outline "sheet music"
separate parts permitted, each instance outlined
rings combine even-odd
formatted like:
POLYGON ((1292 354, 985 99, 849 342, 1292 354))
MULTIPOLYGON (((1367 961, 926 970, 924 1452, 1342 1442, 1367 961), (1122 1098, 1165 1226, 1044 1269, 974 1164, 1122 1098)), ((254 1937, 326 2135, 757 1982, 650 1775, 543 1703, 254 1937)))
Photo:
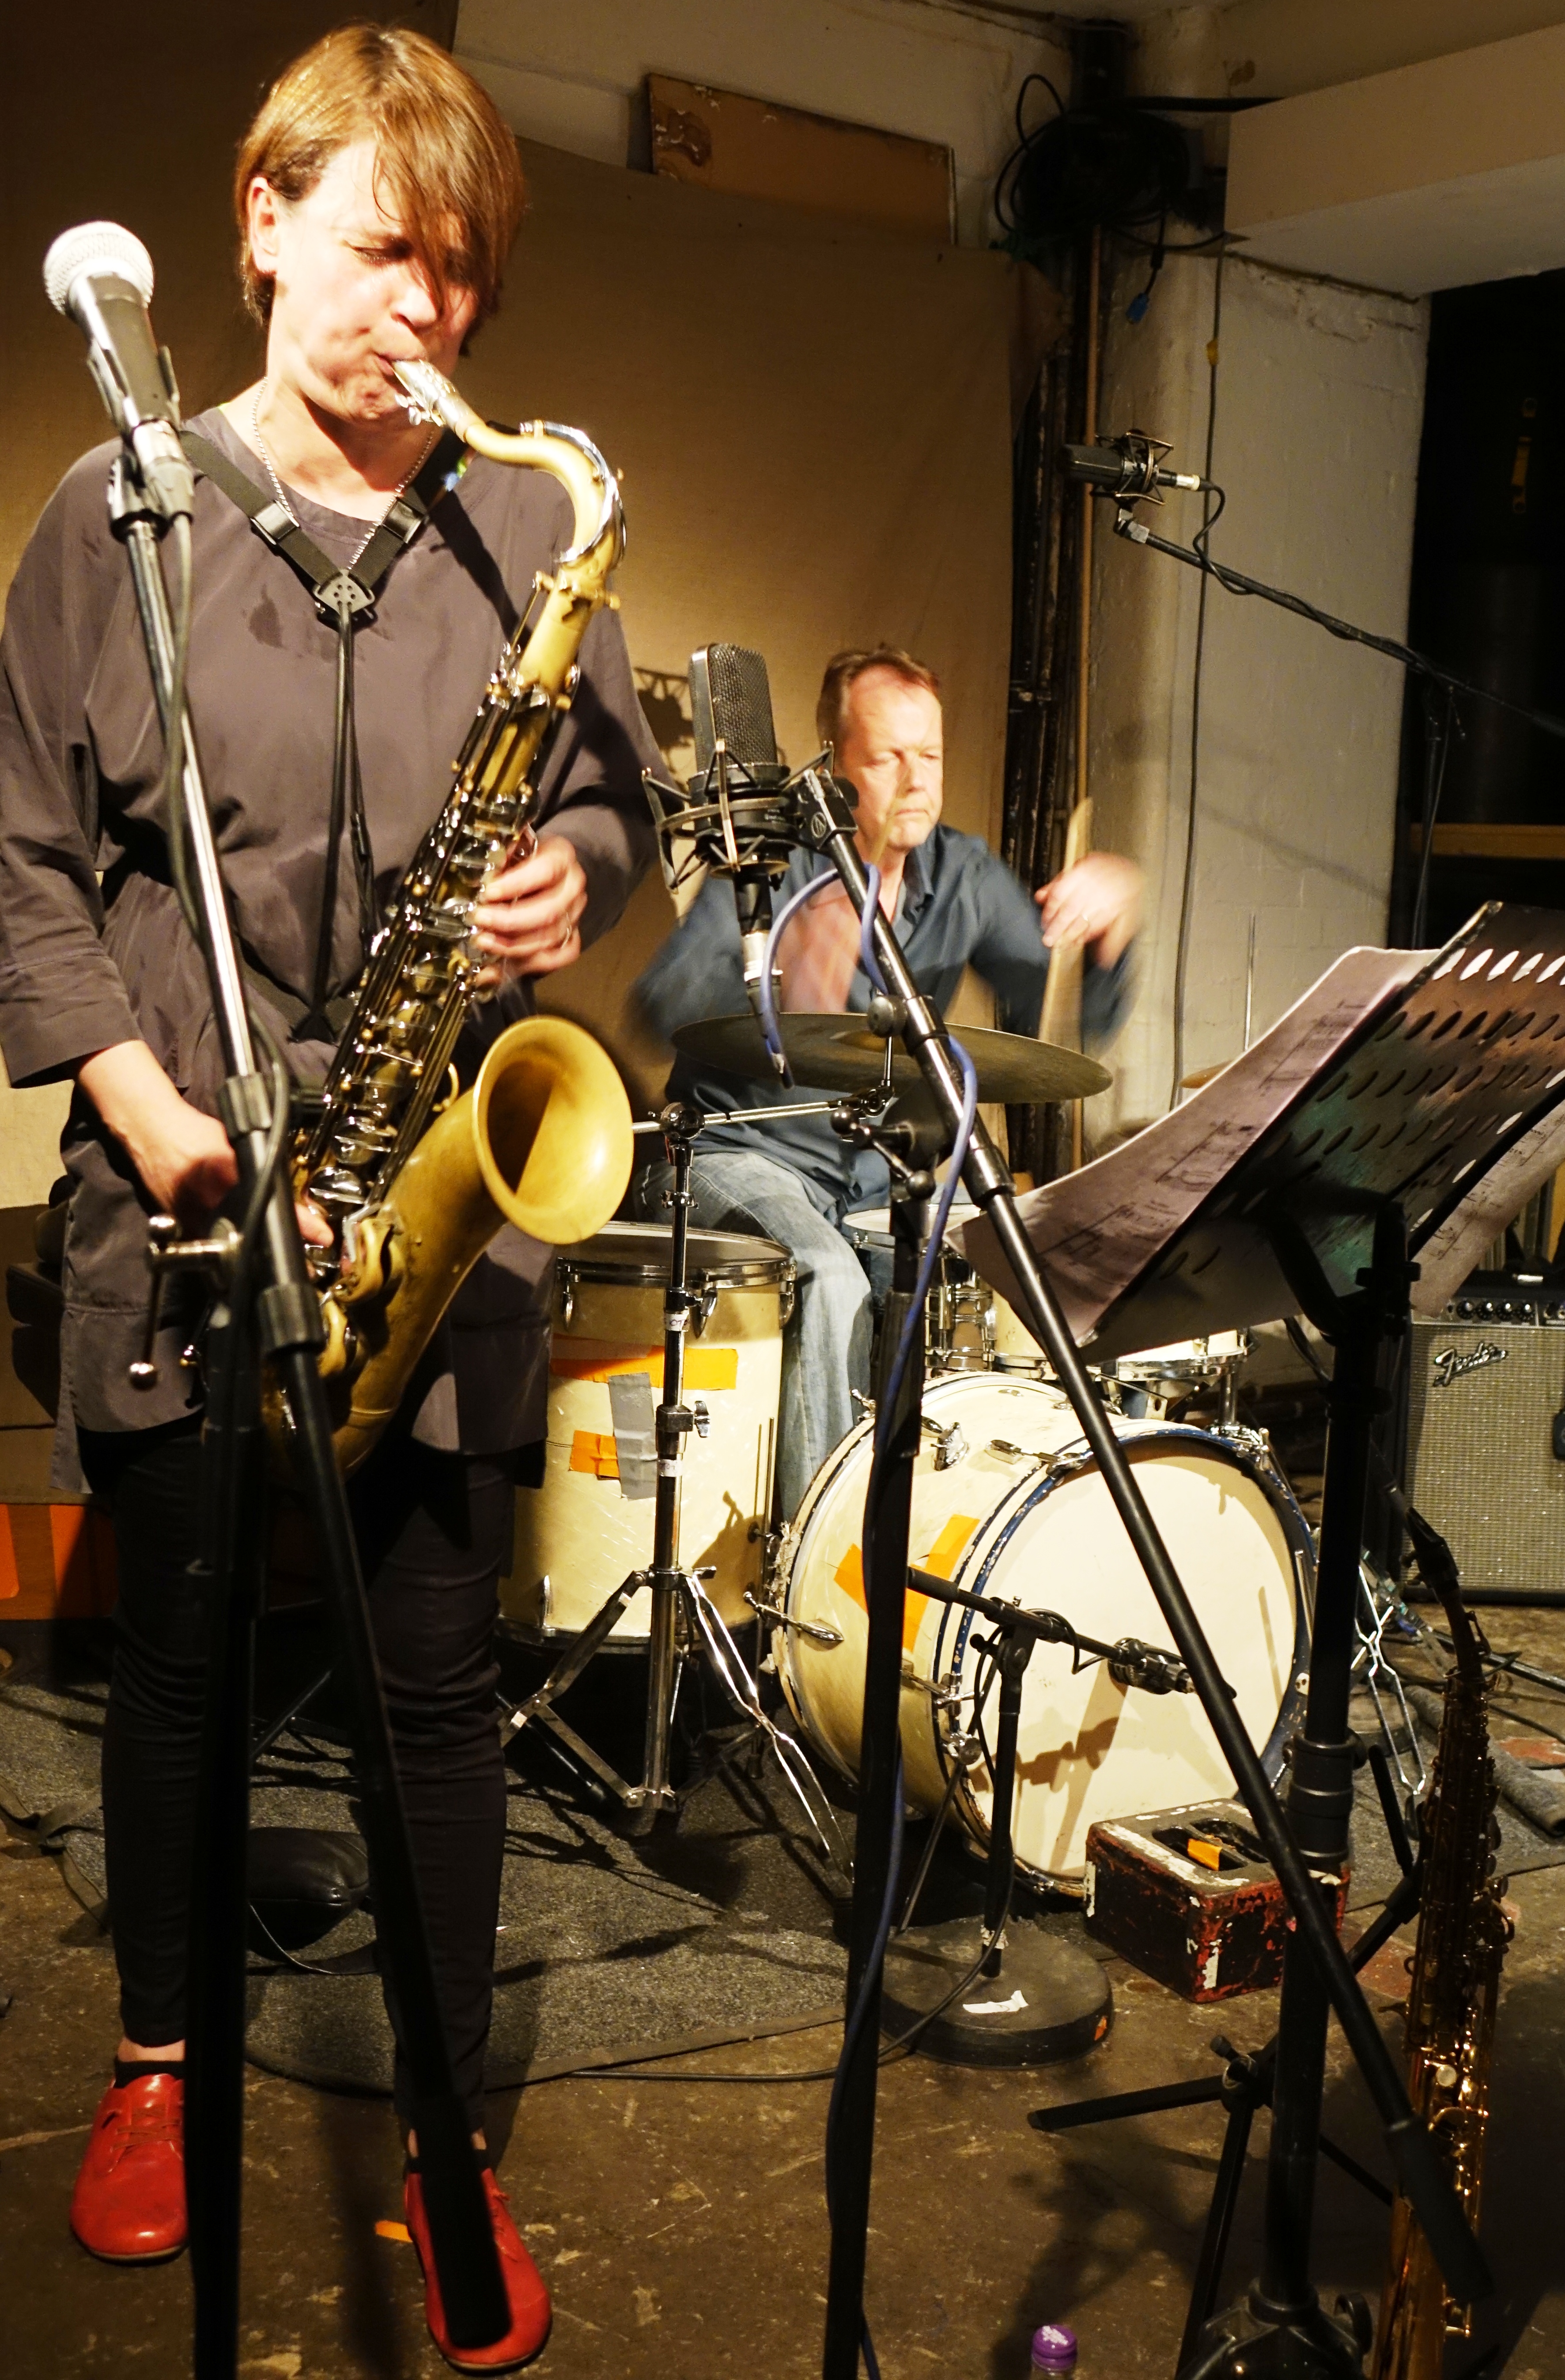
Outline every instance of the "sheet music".
MULTIPOLYGON (((1086 1343, 1103 1315, 1311 1080, 1320 1075, 1371 1016, 1416 975, 1431 953, 1360 947, 1345 953, 1254 1046, 1174 1110, 1108 1155, 1018 1199, 1016 1208, 1078 1342, 1086 1343)), ((949 1234, 989 1285, 1015 1304, 1015 1284, 988 1221, 980 1217, 949 1234)))

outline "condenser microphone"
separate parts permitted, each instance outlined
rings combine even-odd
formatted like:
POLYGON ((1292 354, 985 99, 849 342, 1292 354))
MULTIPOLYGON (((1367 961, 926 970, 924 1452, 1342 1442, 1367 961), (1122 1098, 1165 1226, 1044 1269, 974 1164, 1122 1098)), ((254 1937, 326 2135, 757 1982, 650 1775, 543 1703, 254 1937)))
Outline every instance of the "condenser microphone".
POLYGON ((122 225, 93 221, 63 233, 51 245, 43 267, 45 290, 55 309, 76 321, 89 341, 89 362, 107 410, 131 453, 142 490, 152 505, 165 517, 192 513, 194 480, 179 438, 179 406, 172 370, 154 341, 148 309, 155 282, 152 260, 144 245, 122 225))
POLYGON ((780 758, 774 725, 767 665, 759 651, 720 642, 692 654, 690 664, 691 710, 698 775, 710 768, 719 742, 757 789, 768 790, 785 782, 789 772, 780 758))
POLYGON ((1168 443, 1134 431, 1092 444, 1066 444, 1063 449, 1068 475, 1103 494, 1131 501, 1152 498, 1159 487, 1171 487, 1188 492, 1200 492, 1208 484, 1199 477, 1164 469, 1161 459, 1171 450, 1168 443))

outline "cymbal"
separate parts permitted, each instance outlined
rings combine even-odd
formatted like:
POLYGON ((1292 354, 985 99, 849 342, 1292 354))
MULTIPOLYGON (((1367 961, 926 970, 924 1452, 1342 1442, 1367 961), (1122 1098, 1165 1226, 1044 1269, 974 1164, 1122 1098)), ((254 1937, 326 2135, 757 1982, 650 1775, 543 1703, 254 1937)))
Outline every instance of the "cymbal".
MULTIPOLYGON (((1089 1097, 1108 1087, 1112 1078, 1108 1070, 1085 1055, 1019 1035, 964 1025, 954 1031, 977 1067, 980 1099, 1013 1104, 1045 1104, 1089 1097)), ((867 1029, 863 1015, 789 1013, 779 1018, 783 1042, 796 1084, 813 1089, 855 1091, 871 1088, 882 1074, 885 1042, 867 1029)), ((675 1049, 702 1063, 754 1080, 775 1080, 756 1016, 748 1013, 696 1021, 678 1029, 673 1037, 675 1049)), ((892 1084, 900 1094, 923 1082, 922 1072, 898 1043, 892 1052, 892 1084)))

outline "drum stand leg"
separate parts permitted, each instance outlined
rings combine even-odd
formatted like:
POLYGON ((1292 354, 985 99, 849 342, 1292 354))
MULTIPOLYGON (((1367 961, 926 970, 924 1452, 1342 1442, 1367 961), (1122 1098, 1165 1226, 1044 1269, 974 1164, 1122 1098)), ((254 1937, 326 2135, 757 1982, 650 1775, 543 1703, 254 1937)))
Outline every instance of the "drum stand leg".
POLYGON ((663 1385, 655 1417, 656 1478, 651 1565, 622 1581, 536 1693, 512 1711, 502 1730, 507 1742, 535 1718, 548 1727, 581 1763, 635 1815, 637 1833, 649 1832, 661 1815, 678 1808, 671 1776, 673 1724, 684 1663, 704 1648, 726 1694, 752 1725, 772 1742, 782 1772, 830 1858, 846 1864, 831 1810, 796 1747, 764 1714, 730 1635, 703 1585, 704 1573, 690 1573, 679 1565, 680 1491, 685 1437, 693 1429, 704 1435, 704 1413, 684 1402, 685 1346, 691 1318, 701 1299, 689 1286, 687 1258, 693 1146, 705 1120, 698 1111, 677 1102, 664 1110, 661 1121, 674 1177, 669 1274, 663 1295, 663 1385), (641 1783, 625 1780, 555 1710, 554 1704, 601 1649, 629 1601, 644 1586, 651 1593, 649 1687, 641 1783))

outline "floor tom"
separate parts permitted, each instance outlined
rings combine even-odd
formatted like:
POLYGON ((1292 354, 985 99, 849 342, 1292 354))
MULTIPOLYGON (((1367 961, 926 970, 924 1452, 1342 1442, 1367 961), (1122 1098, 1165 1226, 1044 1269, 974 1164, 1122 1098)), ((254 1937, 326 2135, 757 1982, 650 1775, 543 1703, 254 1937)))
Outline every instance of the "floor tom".
MULTIPOLYGON (((546 1644, 578 1634, 625 1575, 651 1561, 655 1474, 647 1467, 648 1441, 627 1437, 627 1415, 647 1427, 662 1388, 663 1294, 673 1233, 664 1225, 615 1222, 586 1243, 560 1249, 557 1260, 545 1470, 542 1488, 519 1490, 513 1573, 502 1583, 502 1609, 529 1641, 546 1644)), ((781 1374, 782 1330, 793 1305, 794 1266, 786 1250, 769 1239, 695 1230, 689 1233, 687 1269, 696 1301, 685 1356, 685 1402, 704 1408, 706 1430, 685 1438, 680 1521, 680 1560, 687 1570, 714 1568, 707 1589, 730 1626, 752 1617, 745 1594, 759 1587, 771 1495, 781 1374)), ((651 1590, 643 1587, 630 1602, 608 1640, 612 1646, 645 1646, 649 1633, 651 1590)))

